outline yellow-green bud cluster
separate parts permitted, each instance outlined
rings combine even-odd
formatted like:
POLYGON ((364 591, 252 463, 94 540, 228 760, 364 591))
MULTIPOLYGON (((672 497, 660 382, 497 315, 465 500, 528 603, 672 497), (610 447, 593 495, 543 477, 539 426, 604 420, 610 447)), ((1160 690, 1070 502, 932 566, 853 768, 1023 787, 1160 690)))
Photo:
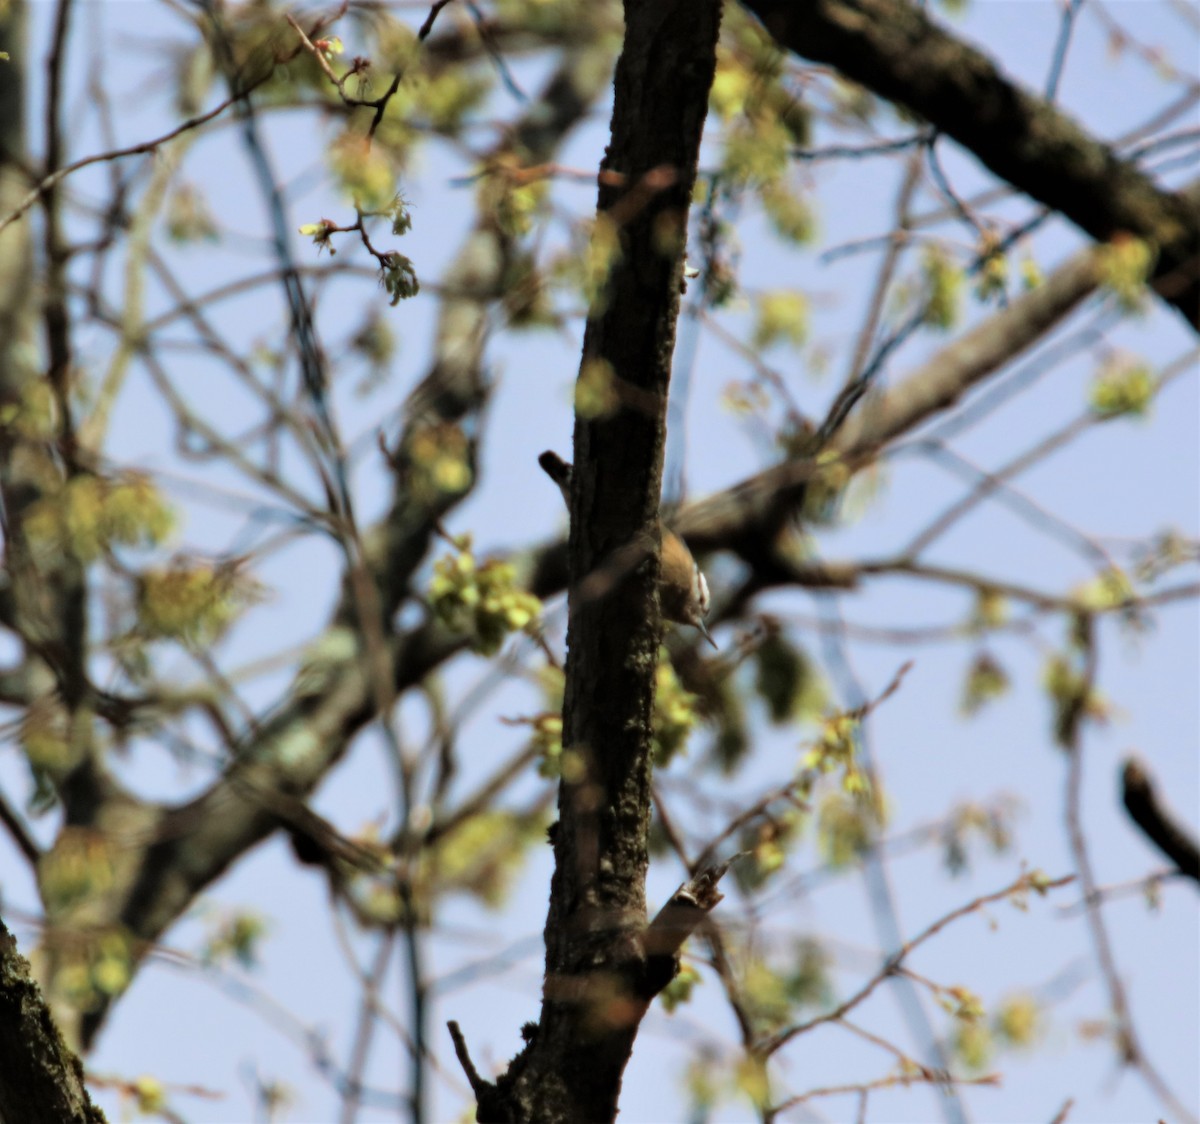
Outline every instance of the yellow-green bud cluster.
POLYGON ((517 588, 515 568, 508 562, 492 559, 478 565, 467 537, 458 551, 436 561, 428 595, 433 611, 451 629, 472 634, 472 649, 484 655, 494 655, 508 634, 518 631, 535 632, 540 622, 541 602, 535 595, 517 588))

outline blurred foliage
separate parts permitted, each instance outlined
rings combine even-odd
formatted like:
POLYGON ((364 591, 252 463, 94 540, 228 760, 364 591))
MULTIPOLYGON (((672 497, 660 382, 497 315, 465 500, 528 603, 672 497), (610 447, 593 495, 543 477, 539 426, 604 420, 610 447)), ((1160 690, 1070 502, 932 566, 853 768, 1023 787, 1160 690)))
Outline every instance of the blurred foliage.
POLYGON ((38 868, 39 885, 44 901, 58 909, 107 893, 112 887, 117 875, 113 841, 102 832, 82 826, 67 826, 61 832, 54 848, 43 855, 38 868))
POLYGON ((957 324, 960 314, 962 289, 965 279, 965 272, 942 247, 936 244, 928 244, 923 252, 921 260, 921 271, 924 283, 924 297, 923 320, 930 326, 946 332, 957 324))
POLYGON ((969 666, 960 701, 960 711, 966 716, 974 716, 987 704, 1001 697, 1009 691, 1010 679, 1004 668, 992 654, 986 651, 980 651, 969 666))
POLYGON ((547 178, 531 178, 522 174, 519 156, 514 153, 505 153, 490 164, 477 178, 476 202, 480 213, 491 218, 502 233, 509 237, 518 238, 530 233, 539 215, 544 215, 550 184, 547 178))
POLYGON ((46 491, 27 509, 23 524, 24 532, 36 556, 47 559, 66 552, 85 564, 118 546, 148 548, 163 543, 173 529, 175 522, 173 513, 149 478, 140 474, 128 473, 120 477, 108 478, 91 475, 77 475, 61 483, 48 480, 46 491))
POLYGON ((575 408, 577 416, 584 418, 600 419, 614 415, 620 406, 615 373, 611 365, 603 358, 588 358, 583 361, 575 387, 575 408))
POLYGON ((1031 994, 1021 992, 1008 996, 993 1012, 987 1013, 978 997, 962 988, 949 989, 942 999, 943 1005, 951 1014, 954 1021, 949 1043, 955 1060, 969 1073, 979 1073, 991 1064, 999 1049, 1028 1049, 1038 1042, 1043 1032, 1045 1019, 1041 1005, 1031 994))
POLYGON ((1190 542, 1175 529, 1168 529, 1154 536, 1148 544, 1139 550, 1134 574, 1138 581, 1149 583, 1157 580, 1167 573, 1198 558, 1200 551, 1196 544, 1190 542))
POLYGON ((998 238, 989 232, 981 239, 981 243, 977 250, 980 262, 975 284, 975 294, 982 303, 992 300, 1002 300, 1006 293, 1009 276, 1009 260, 1000 248, 998 238))
POLYGON ((684 963, 672 980, 660 994, 660 1001, 665 1011, 670 1015, 680 1006, 690 1002, 695 987, 702 982, 702 978, 697 970, 690 964, 684 963))
POLYGON ((745 1053, 738 1059, 734 1069, 734 1089, 749 1101, 752 1106, 760 1112, 768 1106, 770 1099, 770 1083, 766 1058, 756 1053, 745 1053))
POLYGON ((807 749, 800 762, 804 770, 822 775, 838 772, 841 790, 850 795, 864 795, 870 792, 869 779, 859 763, 860 720, 857 715, 835 712, 827 716, 823 721, 818 739, 807 749))
POLYGON ((676 755, 684 752, 689 736, 699 721, 696 696, 683 687, 672 664, 668 650, 664 647, 660 649, 652 717, 653 740, 652 745, 653 760, 657 768, 666 767, 676 755))
POLYGON ((1072 600, 1084 610, 1098 612, 1120 609, 1130 606, 1137 594, 1130 577, 1122 570, 1115 567, 1104 571, 1075 589, 1072 594, 1072 600))
POLYGON ((172 640, 189 645, 210 646, 223 635, 245 607, 262 597, 262 588, 244 569, 238 560, 214 563, 177 557, 169 566, 144 570, 138 577, 137 620, 136 636, 149 640, 172 640))
POLYGON ((437 506, 446 498, 461 495, 469 489, 474 479, 471 443, 461 427, 452 423, 437 423, 420 427, 412 436, 407 447, 410 464, 409 488, 414 498, 432 507, 437 506))
POLYGON ((32 701, 22 715, 19 732, 19 740, 28 762, 34 770, 63 775, 79 762, 81 751, 72 735, 70 714, 55 695, 46 695, 32 701))
POLYGON ((1010 851, 1013 839, 1014 824, 1021 806, 1013 797, 1001 796, 988 804, 971 801, 965 802, 952 809, 943 826, 941 836, 945 866, 951 874, 958 875, 970 870, 970 851, 972 840, 981 838, 993 855, 1000 855, 1010 851))
MULTIPOLYGON (((823 859, 833 868, 842 868, 857 862, 875 843, 886 820, 881 797, 871 800, 840 791, 826 790, 820 798, 817 810, 817 844, 823 859)), ((879 793, 876 785, 871 793, 879 793)))
POLYGON ((687 1062, 683 1082, 688 1104, 688 1120, 706 1121, 721 1095, 721 1069, 711 1048, 702 1048, 687 1062))
POLYGON ((427 907, 432 905, 432 897, 457 892, 469 894, 491 910, 505 905, 515 879, 522 869, 531 846, 544 842, 549 818, 544 812, 520 813, 495 808, 468 817, 423 853, 415 895, 419 903, 427 903, 422 912, 428 921, 427 907))
POLYGON ((220 236, 216 221, 199 188, 188 183, 178 183, 168 199, 166 214, 166 223, 168 235, 173 241, 181 243, 218 241, 220 236))
POLYGON ((471 634, 473 650, 485 656, 495 654, 508 635, 517 631, 535 633, 540 626, 541 602, 532 594, 517 588, 515 567, 510 563, 493 558, 478 564, 471 548, 470 535, 458 539, 457 550, 436 561, 428 592, 430 604, 436 616, 452 629, 471 634))
POLYGON ((740 991, 744 1008, 753 1020, 757 1032, 762 1036, 782 1028, 792 1019, 792 1004, 788 995, 784 976, 760 958, 752 957, 743 965, 740 975, 740 991))
POLYGON ((1067 746, 1079 722, 1085 719, 1101 723, 1108 721, 1111 709, 1104 697, 1089 681, 1081 666, 1078 653, 1070 650, 1052 654, 1046 661, 1043 671, 1043 685, 1052 705, 1052 724, 1056 741, 1063 746, 1067 746))
POLYGON ((207 934, 199 954, 202 962, 210 966, 219 966, 231 960, 235 961, 243 968, 248 970, 258 967, 260 947, 269 927, 266 918, 254 911, 243 910, 232 912, 223 912, 209 920, 207 934))
POLYGON ((808 301, 804 294, 789 290, 774 290, 759 297, 756 303, 757 316, 751 339, 754 347, 762 349, 783 341, 796 347, 804 343, 808 334, 808 301))
POLYGON ((761 816, 743 830, 739 839, 739 850, 748 856, 734 866, 733 872, 739 886, 747 892, 759 888, 784 867, 790 850, 798 843, 805 820, 803 809, 789 803, 766 808, 761 816))
POLYGON ((55 982, 80 1010, 90 1011, 124 992, 131 981, 133 973, 133 959, 129 938, 117 928, 93 929, 72 932, 69 946, 61 951, 61 964, 55 982))
POLYGON ((852 479, 850 468, 838 454, 831 450, 823 450, 816 458, 814 472, 805 489, 803 515, 808 522, 826 524, 833 522, 839 513, 839 503, 852 479))
POLYGON ((1100 417, 1113 417, 1125 414, 1143 417, 1148 413, 1156 388, 1155 379, 1150 369, 1144 364, 1126 357, 1117 356, 1105 363, 1096 374, 1089 392, 1089 406, 1100 417))
POLYGON ((987 586, 977 592, 968 628, 970 633, 981 633, 1001 628, 1006 624, 1009 618, 1010 606, 1008 599, 998 591, 987 586))
POLYGON ((1157 250, 1147 242, 1128 234, 1120 234, 1100 250, 1100 267, 1102 284, 1110 290, 1123 310, 1131 313, 1140 311, 1145 307, 1148 280, 1157 261, 1157 250))

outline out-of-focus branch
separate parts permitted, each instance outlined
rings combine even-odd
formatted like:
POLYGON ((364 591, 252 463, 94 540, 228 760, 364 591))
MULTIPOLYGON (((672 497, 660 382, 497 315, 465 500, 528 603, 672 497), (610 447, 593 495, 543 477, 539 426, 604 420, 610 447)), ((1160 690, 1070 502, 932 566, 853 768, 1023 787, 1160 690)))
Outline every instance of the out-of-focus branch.
POLYGON ((1183 314, 1190 327, 1200 331, 1200 212, 1185 195, 1163 190, 1132 162, 1122 159, 1049 102, 1011 82, 986 55, 954 37, 909 0, 812 0, 803 4, 783 0, 743 0, 780 44, 813 61, 830 64, 880 96, 916 111, 973 154, 997 176, 1060 213, 1100 242, 1124 231, 1153 243, 1160 252, 1155 274, 1160 294, 1183 314))
POLYGON ((835 434, 830 446, 847 457, 860 456, 889 442, 935 414, 950 408, 970 389, 1042 338, 1096 289, 1100 279, 1097 252, 1089 250, 1078 253, 1052 272, 1037 289, 1024 294, 939 351, 931 360, 883 394, 863 402, 835 434))
POLYGON ((1057 739, 1068 757, 1065 793, 1065 819, 1071 850, 1083 893, 1087 923, 1092 937, 1096 959, 1107 989, 1113 1022, 1113 1044, 1120 1062, 1135 1069, 1175 1119, 1194 1123, 1196 1119, 1175 1095, 1151 1061, 1140 1040, 1104 916, 1083 824, 1084 747, 1083 736, 1087 714, 1096 686, 1099 654, 1096 639, 1096 622, 1091 615, 1079 614, 1074 630, 1079 659, 1077 678, 1070 695, 1060 702, 1055 724, 1057 739))
MULTIPOLYGON (((1035 343, 1091 294, 1099 284, 1096 251, 1083 251, 1052 272, 1038 288, 1017 299, 950 344, 884 394, 863 401, 836 432, 830 446, 852 470, 869 462, 884 445, 955 405, 967 391, 996 373, 1005 363, 1035 343)), ((729 549, 741 554, 769 579, 778 559, 771 547, 788 520, 793 517, 809 483, 819 472, 812 459, 798 458, 783 463, 684 509, 674 523, 695 550, 729 549)), ((840 575, 818 565, 804 565, 813 584, 843 585, 840 575)))
POLYGON ((1129 757, 1124 764, 1122 774, 1122 797, 1124 805, 1131 818, 1148 838, 1175 866, 1182 875, 1200 883, 1200 848, 1195 837, 1174 819, 1161 804, 1154 782, 1144 764, 1135 757, 1129 757))
POLYGON ((899 970, 904 960, 916 949, 952 923, 991 904, 1008 899, 1024 899, 1031 889, 1041 895, 1075 881, 1075 876, 1069 875, 1055 879, 1026 874, 1004 889, 979 897, 939 918, 916 936, 910 939, 888 959, 881 969, 856 992, 832 1010, 801 1024, 797 1024, 776 1033, 765 1043, 763 1049, 765 1054, 774 1053, 793 1039, 824 1023, 838 1021, 871 995, 884 980, 899 970))
MULTIPOLYGON (((325 636, 313 644, 313 661, 299 671, 282 702, 233 749, 233 763, 210 789, 179 808, 136 807, 125 794, 113 794, 140 824, 136 838, 122 844, 121 864, 137 874, 108 903, 112 918, 144 942, 155 940, 209 883, 289 817, 281 815, 280 792, 290 801, 307 797, 342 756, 354 736, 379 713, 377 670, 364 660, 359 613, 361 586, 350 574, 325 636)), ((514 247, 490 216, 483 216, 450 269, 449 298, 443 304, 437 332, 434 367, 409 399, 405 429, 391 457, 395 476, 394 508, 378 527, 364 534, 363 562, 379 592, 379 614, 388 621, 408 592, 412 574, 425 557, 439 517, 463 495, 453 495, 434 503, 412 483, 416 466, 409 444, 430 426, 455 425, 484 402, 483 350, 490 304, 499 296, 514 247)), ((576 53, 568 52, 504 145, 519 144, 535 161, 546 162, 608 84, 605 65, 582 65, 576 53)), ((465 639, 432 622, 397 636, 388 635, 385 653, 394 687, 407 687, 466 645, 465 639)), ((108 1006, 102 1002, 86 1019, 82 1038, 88 1041, 102 1023, 108 1006)))
POLYGON ((889 1076, 864 1083, 813 1088, 802 1094, 790 1097, 770 1109, 766 1119, 773 1121, 779 1114, 795 1108, 811 1100, 828 1096, 843 1096, 849 1093, 858 1093, 863 1096, 871 1091, 895 1088, 908 1088, 916 1085, 931 1084, 943 1089, 954 1087, 998 1087, 1002 1082, 1000 1074, 989 1074, 971 1078, 956 1077, 930 1070, 889 1076))
POLYGON ((29 863, 34 870, 42 852, 21 819, 10 805, 4 795, 0 792, 0 823, 10 835, 17 848, 29 863))
POLYGON ((73 162, 44 177, 10 210, 0 218, 0 232, 19 219, 36 204, 41 194, 58 186, 62 181, 75 172, 95 164, 116 161, 135 155, 150 153, 182 134, 195 130, 224 113, 235 101, 246 96, 252 91, 252 87, 228 98, 206 113, 191 118, 159 137, 127 147, 89 156, 73 162))

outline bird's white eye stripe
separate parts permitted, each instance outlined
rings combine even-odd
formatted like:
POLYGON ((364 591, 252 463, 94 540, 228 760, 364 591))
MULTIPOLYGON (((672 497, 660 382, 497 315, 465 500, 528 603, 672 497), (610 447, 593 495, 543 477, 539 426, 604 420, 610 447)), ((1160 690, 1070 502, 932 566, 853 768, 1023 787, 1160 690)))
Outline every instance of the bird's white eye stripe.
POLYGON ((692 592, 695 600, 699 607, 701 615, 706 615, 710 605, 710 596, 706 578, 697 564, 693 562, 693 573, 692 592))

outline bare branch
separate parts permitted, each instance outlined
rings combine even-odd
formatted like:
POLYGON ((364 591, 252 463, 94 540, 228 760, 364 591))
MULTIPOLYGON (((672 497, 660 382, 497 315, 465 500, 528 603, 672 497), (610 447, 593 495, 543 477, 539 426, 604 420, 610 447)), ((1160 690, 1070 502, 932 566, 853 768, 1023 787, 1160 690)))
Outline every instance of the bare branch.
POLYGON ((871 995, 882 982, 897 971, 909 954, 950 924, 993 903, 1025 895, 1032 889, 1041 894, 1069 884, 1075 880, 1074 874, 1052 879, 1025 874, 1004 889, 979 897, 941 917, 916 936, 908 940, 888 959, 879 972, 849 998, 832 1010, 805 1023, 792 1026, 775 1034, 763 1047, 765 1054, 773 1053, 797 1036, 825 1023, 839 1020, 871 995))
POLYGON ((1200 217, 1195 206, 1181 194, 1161 190, 1145 173, 1089 134, 1053 105, 1009 81, 988 57, 953 36, 907 0, 817 0, 799 5, 783 0, 745 0, 778 42, 808 59, 835 65, 847 76, 888 99, 910 107, 979 158, 993 173, 1066 217, 1103 243, 1124 231, 1151 242, 1160 252, 1156 273, 1162 296, 1182 313, 1191 328, 1200 330, 1200 217))

